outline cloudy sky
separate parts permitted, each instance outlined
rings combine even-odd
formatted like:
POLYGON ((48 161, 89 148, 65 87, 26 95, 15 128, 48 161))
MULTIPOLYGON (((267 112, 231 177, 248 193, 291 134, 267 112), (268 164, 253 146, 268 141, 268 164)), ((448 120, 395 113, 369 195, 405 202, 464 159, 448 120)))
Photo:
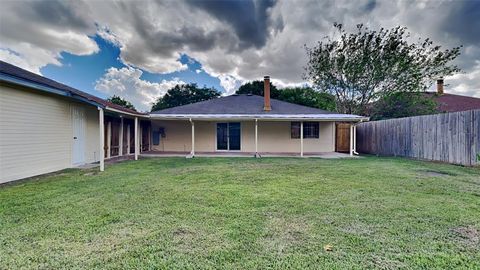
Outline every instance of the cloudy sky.
POLYGON ((347 29, 353 29, 357 23, 363 23, 372 28, 406 26, 414 37, 430 37, 438 44, 446 48, 463 45, 462 55, 455 61, 465 72, 446 79, 447 92, 480 97, 480 1, 379 1, 371 0, 349 1, 268 0, 222 1, 60 1, 14 1, 2 0, 0 12, 0 59, 87 92, 106 97, 116 94, 131 100, 138 109, 148 110, 151 102, 175 84, 194 81, 201 86, 212 86, 229 95, 244 81, 259 79, 268 74, 279 87, 306 83, 302 79, 303 67, 306 63, 304 44, 310 46, 333 32, 333 22, 343 23, 347 29))

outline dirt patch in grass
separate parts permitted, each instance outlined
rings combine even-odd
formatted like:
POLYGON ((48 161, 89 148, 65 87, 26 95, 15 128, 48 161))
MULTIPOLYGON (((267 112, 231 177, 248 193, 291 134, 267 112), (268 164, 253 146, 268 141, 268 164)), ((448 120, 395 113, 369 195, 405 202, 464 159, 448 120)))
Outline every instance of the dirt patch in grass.
POLYGON ((269 216, 267 222, 267 227, 266 225, 267 232, 261 240, 266 249, 272 252, 280 253, 284 253, 290 248, 295 246, 300 245, 307 241, 308 233, 311 227, 305 219, 301 217, 293 217, 273 216, 269 216))
POLYGON ((342 228, 340 230, 344 232, 350 234, 362 236, 366 236, 371 235, 374 231, 374 229, 370 226, 366 224, 358 222, 356 222, 342 228))
POLYGON ((204 255, 210 252, 217 250, 224 250, 229 248, 229 244, 216 233, 210 233, 207 231, 199 228, 187 227, 180 227, 173 230, 171 235, 172 239, 171 243, 175 251, 185 254, 195 254, 197 255, 202 254, 204 255))
POLYGON ((443 177, 452 176, 456 176, 456 174, 449 172, 434 170, 420 170, 417 172, 423 176, 432 177, 443 177))
POLYGON ((462 227, 458 227, 451 229, 451 231, 454 235, 457 241, 458 241, 464 245, 470 247, 477 247, 480 243, 480 230, 476 228, 473 226, 460 226, 462 227))
POLYGON ((201 238, 201 234, 198 233, 191 229, 187 228, 178 228, 174 230, 173 230, 172 234, 173 238, 172 244, 175 246, 176 250, 177 250, 183 253, 189 253, 194 251, 195 249, 196 244, 197 244, 202 241, 201 238))
POLYGON ((386 269, 384 270, 391 269, 401 269, 406 267, 406 264, 400 261, 392 259, 387 258, 383 256, 376 255, 372 255, 369 259, 368 265, 369 263, 371 268, 380 269, 386 269))

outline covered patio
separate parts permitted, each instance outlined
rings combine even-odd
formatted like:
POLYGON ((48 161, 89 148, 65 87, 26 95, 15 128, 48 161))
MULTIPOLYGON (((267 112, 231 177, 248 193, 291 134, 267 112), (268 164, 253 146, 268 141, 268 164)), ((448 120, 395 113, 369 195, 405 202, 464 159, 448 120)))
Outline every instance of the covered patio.
MULTIPOLYGON (((196 152, 195 157, 247 157, 245 158, 256 157, 300 157, 300 154, 288 153, 264 153, 255 155, 255 153, 251 152, 196 152)), ((153 151, 145 151, 140 154, 140 157, 150 158, 157 157, 183 157, 188 156, 192 153, 188 152, 175 152, 153 151)), ((304 157, 321 158, 332 159, 357 157, 359 156, 353 156, 347 153, 331 152, 322 152, 320 153, 307 153, 302 156, 304 157)))
POLYGON ((183 118, 178 117, 172 118, 164 116, 151 115, 152 144, 150 150, 142 153, 143 156, 184 156, 188 157, 203 156, 256 157, 278 156, 301 157, 336 157, 355 156, 356 151, 356 121, 345 122, 352 119, 337 118, 315 115, 308 116, 304 115, 290 115, 284 118, 276 117, 218 116, 196 116, 196 118, 183 118), (348 125, 348 151, 344 153, 337 153, 336 141, 337 137, 337 122, 348 125))
POLYGON ((151 151, 151 125, 147 115, 143 115, 139 113, 129 113, 124 111, 120 111, 110 108, 98 108, 99 112, 99 143, 100 153, 104 153, 99 158, 100 171, 104 171, 106 161, 114 161, 118 159, 129 158, 137 160, 140 154, 144 151, 151 151))

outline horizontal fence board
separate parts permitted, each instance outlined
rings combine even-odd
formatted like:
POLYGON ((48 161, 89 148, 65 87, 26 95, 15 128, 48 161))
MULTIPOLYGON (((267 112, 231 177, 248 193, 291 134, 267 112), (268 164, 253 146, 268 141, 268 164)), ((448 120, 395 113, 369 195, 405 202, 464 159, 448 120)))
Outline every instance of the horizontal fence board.
POLYGON ((401 156, 420 159, 440 161, 456 164, 471 166, 480 165, 479 157, 480 153, 480 110, 473 110, 460 112, 430 115, 403 118, 360 123, 357 127, 357 151, 364 153, 374 154, 386 156, 401 156))

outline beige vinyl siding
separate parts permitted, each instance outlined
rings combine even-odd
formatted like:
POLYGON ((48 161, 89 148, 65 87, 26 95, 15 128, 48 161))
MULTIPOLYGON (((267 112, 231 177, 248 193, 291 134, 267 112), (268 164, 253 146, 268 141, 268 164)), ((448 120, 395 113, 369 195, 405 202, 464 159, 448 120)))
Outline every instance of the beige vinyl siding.
MULTIPOLYGON (((300 153, 300 139, 291 139, 290 126, 290 122, 286 121, 269 122, 265 121, 258 121, 258 148, 259 152, 277 153, 300 153)), ((191 151, 191 126, 189 121, 178 121, 174 120, 166 121, 153 120, 152 125, 155 131, 159 127, 165 128, 165 138, 160 138, 160 145, 152 145, 154 151, 185 152, 191 151)), ((304 153, 329 152, 333 152, 335 147, 335 122, 320 122, 319 127, 320 135, 318 139, 304 139, 304 153)), ((216 122, 200 121, 195 121, 195 150, 198 152, 212 152, 216 151, 216 122)), ((254 121, 241 121, 241 152, 255 152, 255 125, 254 121)))
POLYGON ((100 157, 99 152, 99 113, 97 108, 91 106, 83 105, 86 107, 85 114, 85 137, 86 135, 85 142, 85 162, 88 163, 98 162, 100 157))
POLYGON ((22 88, 17 89, 3 83, 0 87, 0 182, 5 182, 55 171, 70 167, 72 163, 72 141, 73 137, 71 111, 71 104, 85 107, 86 117, 86 131, 85 146, 86 151, 85 158, 87 162, 94 162, 92 151, 98 151, 98 139, 92 141, 92 138, 98 138, 98 125, 94 128, 94 122, 98 123, 98 118, 91 113, 96 111, 95 107, 72 102, 67 99, 22 88))

